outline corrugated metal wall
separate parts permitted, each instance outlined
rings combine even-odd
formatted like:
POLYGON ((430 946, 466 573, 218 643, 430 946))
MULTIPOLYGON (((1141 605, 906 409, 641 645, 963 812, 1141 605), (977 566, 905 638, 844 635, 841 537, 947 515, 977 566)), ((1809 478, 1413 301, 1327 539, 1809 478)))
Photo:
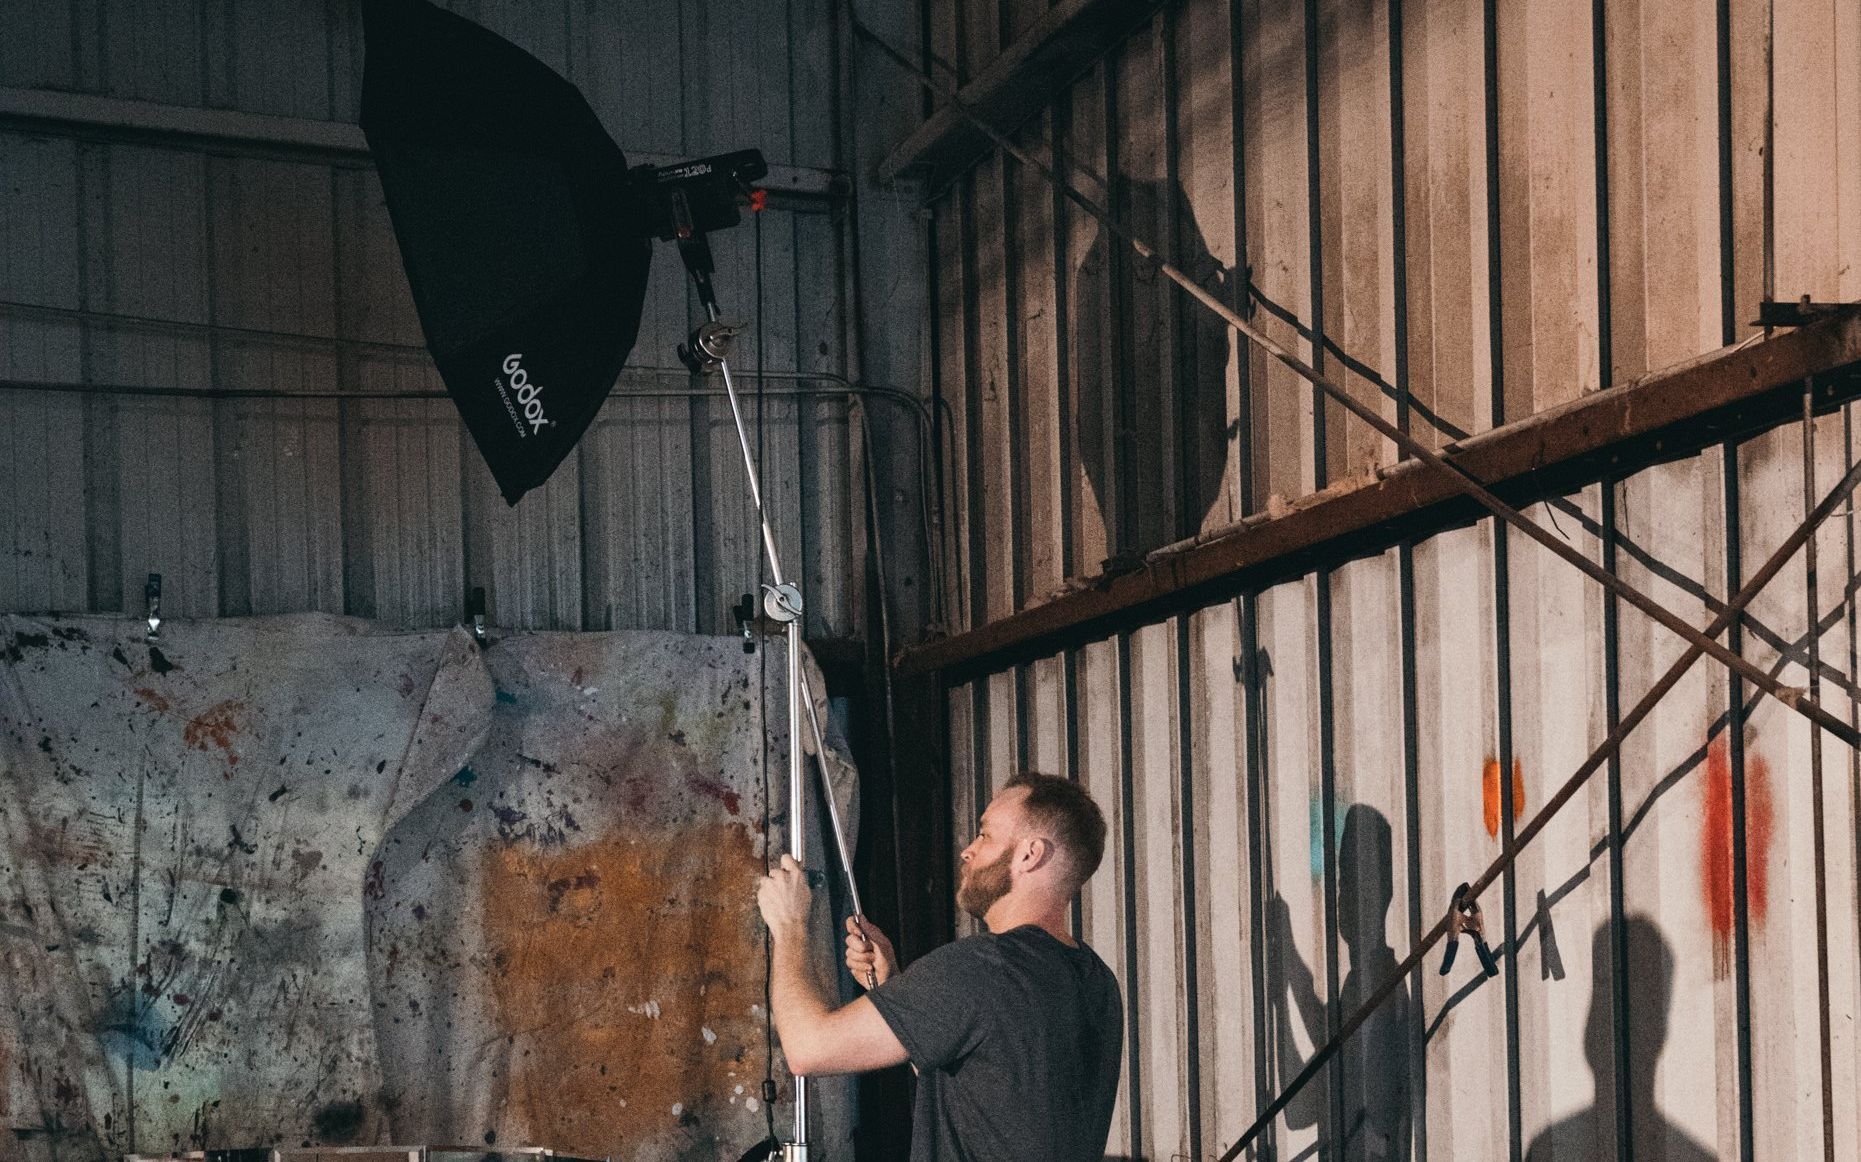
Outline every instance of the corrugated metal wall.
MULTIPOLYGON (((367 398, 368 394, 436 390, 376 180, 364 157, 306 158, 286 147, 89 130, 0 131, 0 379, 48 384, 251 391, 332 391, 360 398, 208 400, 124 394, 0 393, 0 610, 140 610, 145 573, 163 573, 169 612, 187 617, 327 609, 424 627, 457 620, 469 586, 487 587, 493 622, 509 626, 729 631, 728 605, 758 581, 758 545, 729 414, 721 398, 699 397, 673 353, 694 317, 675 254, 657 255, 646 320, 623 383, 574 457, 517 509, 506 508, 447 400, 367 398)), ((737 360, 752 388, 766 372, 761 436, 766 484, 787 569, 806 584, 811 635, 863 634, 866 507, 861 431, 868 416, 889 456, 877 479, 913 480, 926 421, 908 397, 844 391, 861 374, 848 302, 858 285, 847 196, 793 197, 716 241, 726 312, 751 324, 737 360)), ((454 8, 518 42, 579 85, 629 155, 693 156, 756 144, 774 165, 842 172, 840 36, 828 0, 728 6, 676 0, 603 5, 459 3, 454 8)), ((360 9, 353 4, 83 3, 9 3, 0 17, 0 88, 108 96, 185 125, 189 109, 276 116, 298 127, 353 121, 361 83, 360 9)), ((888 350, 866 373, 916 395, 915 310, 888 322, 888 350)), ((901 502, 894 577, 915 584, 921 570, 921 506, 901 502)), ((915 262, 912 245, 875 246, 888 216, 875 209, 861 228, 882 276, 915 262)))
MULTIPOLYGON (((1746 337, 1760 299, 1861 300, 1861 10, 1847 0, 1276 3, 1172 2, 1021 132, 1025 142, 1056 138, 1074 181, 1321 369, 1437 445, 1746 337)), ((1682 649, 1677 640, 1546 554, 1486 521, 951 689, 948 705, 959 843, 991 790, 1020 765, 1070 772, 1089 783, 1114 824, 1107 862, 1086 892, 1081 927, 1126 985, 1131 1036, 1112 1154, 1206 1159, 1228 1146, 1531 813, 1682 649)), ((1860 1150, 1855 756, 1831 740, 1815 762, 1803 721, 1701 663, 1484 900, 1504 975, 1418 973, 1343 1059, 1280 1119, 1259 1157, 1368 1157, 1378 1128, 1418 1158, 1822 1157, 1825 1129, 1820 1040, 1828 1037, 1835 1157, 1860 1150), (1827 881, 1829 955, 1817 956, 1817 880, 1827 881), (1813 819, 1820 784, 1826 852, 1819 877, 1813 819)), ((1237 349, 1223 329, 1021 166, 994 154, 934 203, 938 390, 954 409, 950 557, 963 624, 999 619, 1117 554, 1143 551, 1393 463, 1395 451, 1278 365, 1237 349)), ((1798 425, 1532 507, 1529 514, 1700 625, 1860 453, 1852 410, 1815 424, 1815 495, 1806 500, 1798 425)), ((1825 690, 1855 691, 1854 517, 1824 527, 1815 608, 1825 690)), ((1737 645, 1790 684, 1805 685, 1810 601, 1800 557, 1753 606, 1737 645)), ((968 77, 1046 6, 968 0, 925 6, 934 54, 968 77)))

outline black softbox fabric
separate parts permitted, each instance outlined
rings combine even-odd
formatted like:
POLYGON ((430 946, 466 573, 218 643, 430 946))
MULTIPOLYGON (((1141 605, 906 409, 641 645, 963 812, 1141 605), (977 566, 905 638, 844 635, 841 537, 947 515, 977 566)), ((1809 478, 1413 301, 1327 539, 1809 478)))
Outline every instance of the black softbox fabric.
POLYGON ((360 121, 374 156, 417 311, 439 372, 508 503, 543 483, 582 436, 605 400, 637 338, 651 255, 651 240, 638 230, 627 193, 627 162, 579 91, 541 62, 488 30, 422 0, 365 0, 366 61, 360 121))

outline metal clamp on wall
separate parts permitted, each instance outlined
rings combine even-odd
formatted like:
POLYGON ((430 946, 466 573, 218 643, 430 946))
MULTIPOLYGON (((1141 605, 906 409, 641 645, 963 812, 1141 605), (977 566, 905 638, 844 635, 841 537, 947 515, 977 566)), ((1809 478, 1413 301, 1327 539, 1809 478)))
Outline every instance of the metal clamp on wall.
POLYGON ((1450 908, 1448 932, 1446 938, 1448 944, 1439 973, 1444 976, 1450 973, 1460 945, 1459 938, 1462 933, 1469 935, 1485 975, 1490 978, 1498 975, 1499 968, 1484 935, 1483 919, 1480 907, 1468 894, 1469 884, 1463 881, 1455 890, 1450 908))
POLYGON ((482 587, 473 587, 469 592, 466 608, 466 620, 473 638, 481 648, 487 648, 491 644, 486 627, 486 590, 482 587))
POLYGON ((145 589, 146 625, 145 640, 151 644, 160 640, 161 610, 161 574, 152 572, 148 574, 145 589))

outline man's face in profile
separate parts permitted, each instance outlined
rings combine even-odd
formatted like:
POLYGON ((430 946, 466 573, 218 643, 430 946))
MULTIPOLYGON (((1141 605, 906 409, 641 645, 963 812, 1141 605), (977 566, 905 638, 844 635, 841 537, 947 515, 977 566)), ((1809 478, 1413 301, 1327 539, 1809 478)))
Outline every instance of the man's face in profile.
POLYGON ((981 921, 990 908, 1011 890, 1010 862, 1019 830, 1018 801, 1026 792, 1017 788, 997 796, 983 814, 977 837, 962 853, 957 902, 959 908, 981 921))

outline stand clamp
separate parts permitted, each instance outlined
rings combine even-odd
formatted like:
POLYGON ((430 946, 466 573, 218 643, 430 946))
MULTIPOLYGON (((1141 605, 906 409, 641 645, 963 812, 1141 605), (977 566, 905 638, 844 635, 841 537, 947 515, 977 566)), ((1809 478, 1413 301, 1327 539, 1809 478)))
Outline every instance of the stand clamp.
POLYGON ((741 332, 741 328, 735 325, 713 320, 702 324, 692 331, 687 342, 677 347, 677 356, 694 374, 706 374, 719 372, 728 358, 733 340, 741 332))
POLYGON ((763 589, 763 606, 765 614, 773 621, 785 624, 797 621, 803 616, 803 600, 800 590, 792 583, 764 584, 763 589))

